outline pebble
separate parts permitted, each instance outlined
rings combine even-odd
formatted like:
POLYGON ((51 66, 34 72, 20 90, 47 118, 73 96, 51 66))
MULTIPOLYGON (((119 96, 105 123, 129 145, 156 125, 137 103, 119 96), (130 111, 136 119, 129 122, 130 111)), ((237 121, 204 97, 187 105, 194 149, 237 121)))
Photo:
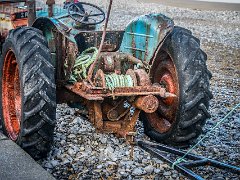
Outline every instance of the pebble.
POLYGON ((114 149, 110 146, 108 146, 105 150, 105 152, 106 154, 111 153, 115 152, 114 151, 114 149))
POLYGON ((77 135, 71 134, 67 136, 69 137, 68 138, 72 139, 77 137, 75 136, 77 135))
POLYGON ((102 169, 104 167, 102 165, 98 165, 97 168, 98 169, 102 169))
POLYGON ((144 168, 144 169, 147 173, 151 174, 154 170, 154 167, 151 165, 149 165, 144 168))
POLYGON ((130 175, 126 172, 127 171, 122 170, 118 172, 120 173, 119 174, 123 177, 126 177, 130 175))
POLYGON ((143 175, 147 173, 146 172, 143 168, 136 168, 132 171, 132 175, 137 176, 143 175))
POLYGON ((72 156, 72 155, 76 154, 76 151, 75 151, 71 148, 68 149, 68 154, 72 156))
POLYGON ((155 170, 154 168, 154 173, 157 174, 161 172, 161 170, 156 168, 155 170))
POLYGON ((53 165, 51 163, 47 162, 44 166, 45 168, 52 169, 53 167, 53 165))
POLYGON ((59 161, 55 160, 54 160, 50 161, 50 162, 53 168, 54 167, 55 167, 59 165, 60 164, 59 161))
POLYGON ((105 137, 101 138, 100 140, 102 144, 106 144, 107 142, 107 138, 103 138, 105 137))
POLYGON ((167 171, 162 174, 165 176, 170 176, 171 174, 171 172, 167 171))

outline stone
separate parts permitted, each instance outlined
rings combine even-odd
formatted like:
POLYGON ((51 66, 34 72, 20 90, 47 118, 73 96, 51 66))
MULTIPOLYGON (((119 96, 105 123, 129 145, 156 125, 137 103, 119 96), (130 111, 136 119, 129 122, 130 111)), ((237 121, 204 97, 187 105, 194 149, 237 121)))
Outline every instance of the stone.
POLYGON ((142 168, 136 168, 132 171, 132 175, 136 176, 140 176, 146 174, 146 171, 142 168))
POLYGON ((77 135, 71 134, 67 136, 69 137, 68 138, 72 139, 77 137, 75 136, 77 135))
POLYGON ((147 173, 151 174, 154 170, 154 167, 151 165, 149 165, 144 168, 144 169, 147 173))
POLYGON ((128 173, 125 171, 121 169, 119 172, 119 174, 123 177, 128 177, 128 173))
POLYGON ((59 161, 55 160, 54 160, 50 161, 50 162, 53 168, 54 167, 55 167, 59 165, 60 164, 59 161))
POLYGON ((171 172, 170 171, 166 171, 162 174, 165 176, 170 176, 171 174, 171 172))
POLYGON ((75 118, 72 122, 74 124, 81 124, 82 123, 82 119, 79 117, 75 118))
POLYGON ((114 151, 114 149, 110 146, 108 146, 105 150, 105 152, 106 154, 111 153, 115 152, 114 151))
POLYGON ((71 148, 68 149, 68 154, 71 156, 76 154, 76 151, 75 151, 71 148))
POLYGON ((104 137, 100 139, 100 141, 102 144, 106 144, 107 142, 107 138, 104 137))
POLYGON ((155 175, 156 174, 157 174, 161 172, 161 170, 156 168, 154 170, 155 175))
POLYGON ((98 165, 97 168, 98 169, 102 169, 104 167, 102 165, 98 165))
POLYGON ((53 167, 51 163, 47 162, 44 166, 45 168, 52 169, 53 167))

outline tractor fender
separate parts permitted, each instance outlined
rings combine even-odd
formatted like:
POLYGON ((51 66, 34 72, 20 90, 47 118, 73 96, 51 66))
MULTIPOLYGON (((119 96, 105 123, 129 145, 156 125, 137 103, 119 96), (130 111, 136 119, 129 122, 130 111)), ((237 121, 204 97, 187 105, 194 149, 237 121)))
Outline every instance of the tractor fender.
POLYGON ((76 44, 75 38, 75 34, 69 33, 68 34, 69 29, 68 27, 61 23, 58 19, 54 18, 40 17, 34 22, 32 26, 35 28, 40 29, 43 33, 47 40, 51 39, 49 38, 54 38, 53 35, 53 31, 51 30, 55 29, 59 32, 70 41, 76 44))
POLYGON ((131 22, 128 25, 125 30, 122 43, 120 48, 120 52, 122 52, 130 54, 139 59, 148 63, 150 63, 154 56, 154 55, 158 48, 162 43, 167 35, 173 30, 174 24, 173 20, 169 18, 162 14, 150 14, 148 15, 144 15, 139 17, 135 19, 131 22))

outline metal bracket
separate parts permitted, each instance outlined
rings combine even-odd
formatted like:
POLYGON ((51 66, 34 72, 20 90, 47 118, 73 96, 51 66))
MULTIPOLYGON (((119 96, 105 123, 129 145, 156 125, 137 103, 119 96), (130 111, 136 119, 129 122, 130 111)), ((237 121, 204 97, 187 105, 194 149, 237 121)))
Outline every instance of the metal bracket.
MULTIPOLYGON (((240 167, 238 167, 224 163, 211 159, 201 156, 193 154, 187 154, 185 158, 189 161, 181 163, 175 165, 173 168, 181 173, 187 177, 191 179, 198 180, 204 180, 204 178, 203 178, 191 170, 191 168, 202 166, 210 166, 228 171, 232 173, 240 175, 240 167)), ((167 163, 171 166, 173 165, 175 160, 173 160, 165 156, 163 153, 169 153, 173 155, 182 156, 186 154, 186 152, 181 150, 170 147, 160 144, 153 143, 149 142, 137 141, 137 145, 141 147, 143 149, 148 152, 152 155, 166 162, 167 163)))

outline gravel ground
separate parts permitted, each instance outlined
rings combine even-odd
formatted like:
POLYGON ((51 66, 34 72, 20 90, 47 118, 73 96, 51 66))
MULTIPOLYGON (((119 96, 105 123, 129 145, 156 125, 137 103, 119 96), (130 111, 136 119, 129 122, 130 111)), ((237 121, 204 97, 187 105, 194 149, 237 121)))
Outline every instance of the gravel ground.
MULTIPOLYGON (((43 167, 49 171, 58 179, 164 179, 185 179, 182 175, 172 169, 163 162, 152 157, 138 147, 134 147, 134 156, 132 160, 130 157, 130 147, 123 140, 115 138, 112 134, 103 134, 97 133, 92 125, 86 120, 78 115, 78 111, 63 104, 58 106, 57 111, 57 124, 55 136, 54 146, 48 158, 40 162, 43 167)), ((140 3, 135 0, 130 1, 122 0, 114 3, 110 24, 110 29, 124 29, 129 20, 142 14, 155 13, 162 13, 174 19, 176 25, 184 27, 192 30, 194 35, 201 39, 202 47, 208 55, 208 65, 213 75, 211 83, 214 98, 211 102, 210 109, 212 115, 212 119, 207 121, 204 131, 206 133, 235 105, 240 102, 240 29, 240 12, 214 11, 203 11, 177 8, 148 3, 144 4, 140 3)), ((209 138, 197 147, 193 152, 212 158, 240 166, 240 114, 238 110, 227 121, 211 134, 209 138)), ((240 179, 237 176, 226 172, 210 168, 203 170, 200 167, 197 171, 206 179, 240 179)), ((138 130, 137 138, 146 140, 147 138, 143 133, 143 129, 140 121, 137 126, 138 130)), ((92 0, 87 1, 97 4, 106 9, 108 1, 92 0)))

